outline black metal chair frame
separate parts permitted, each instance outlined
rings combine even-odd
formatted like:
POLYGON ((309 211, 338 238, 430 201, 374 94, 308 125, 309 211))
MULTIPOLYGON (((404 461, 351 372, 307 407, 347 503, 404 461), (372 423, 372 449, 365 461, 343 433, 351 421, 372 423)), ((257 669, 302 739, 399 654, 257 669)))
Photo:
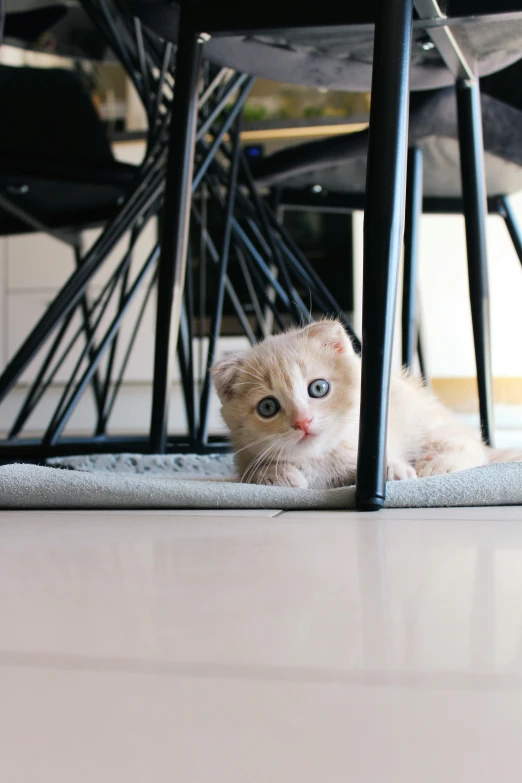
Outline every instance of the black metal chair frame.
MULTIPOLYGON (((381 0, 376 9, 359 6, 341 9, 327 5, 301 13, 299 23, 285 17, 285 5, 276 11, 268 5, 253 9, 243 5, 203 3, 181 7, 179 25, 178 72, 183 79, 183 88, 177 96, 176 113, 178 117, 190 116, 195 104, 194 73, 198 68, 200 54, 197 43, 202 35, 241 32, 254 32, 275 27, 300 27, 369 21, 375 22, 374 53, 365 211, 361 407, 360 418, 357 492, 357 506, 365 511, 382 508, 385 497, 385 457, 393 327, 399 258, 402 244, 405 211, 409 68, 414 5, 424 27, 456 80, 461 158, 463 202, 470 274, 473 324, 479 378, 490 379, 489 317, 478 304, 488 300, 485 231, 486 201, 479 88, 472 55, 458 47, 445 18, 432 0, 381 0), (352 15, 343 19, 343 13, 352 15)), ((181 186, 192 157, 195 138, 187 136, 173 141, 171 156, 178 186, 172 188, 172 206, 182 215, 167 238, 170 262, 165 272, 165 282, 172 292, 176 271, 183 265, 189 213, 188 192, 181 186)), ((166 387, 168 376, 167 367, 158 365, 159 373, 151 440, 160 450, 166 442, 166 387)), ((481 388, 481 424, 485 440, 491 441, 491 397, 487 388, 481 388)), ((484 3, 476 12, 493 14, 507 10, 520 14, 520 9, 484 3)), ((163 320, 169 320, 171 308, 165 298, 163 320)), ((450 3, 451 13, 466 12, 458 3, 450 3)))
MULTIPOLYGON (((126 229, 138 219, 162 212, 161 251, 156 247, 139 274, 140 284, 159 255, 158 296, 152 412, 149 450, 163 452, 168 447, 167 424, 172 332, 188 368, 190 350, 183 336, 190 328, 183 330, 184 310, 190 312, 185 278, 192 195, 201 167, 194 178, 194 160, 208 130, 212 131, 219 111, 198 127, 198 88, 203 44, 207 36, 285 27, 354 24, 375 24, 374 53, 364 232, 363 328, 362 378, 357 493, 357 506, 364 510, 381 509, 385 498, 385 455, 392 340, 399 257, 402 245, 405 211, 409 70, 412 24, 425 28, 457 81, 463 188, 463 206, 474 289, 487 295, 485 228, 486 207, 479 93, 472 56, 456 46, 447 22, 433 0, 379 0, 374 4, 341 5, 329 2, 301 9, 298 24, 287 4, 250 7, 244 4, 203 2, 181 5, 174 99, 167 104, 171 114, 166 179, 161 154, 169 127, 159 108, 165 105, 163 88, 171 72, 171 47, 152 40, 137 22, 123 32, 103 3, 87 0, 85 4, 134 79, 151 117, 148 158, 118 218, 109 226, 6 369, 0 381, 0 400, 13 386, 21 372, 59 322, 79 302, 88 280, 126 229), (152 51, 156 53, 156 77, 148 66, 152 51), (420 19, 413 22, 414 5, 420 19)), ((217 150, 224 151, 228 164, 227 194, 224 206, 227 219, 232 213, 232 204, 240 199, 235 177, 239 170, 238 129, 233 127, 241 106, 241 97, 235 104, 237 112, 230 111, 206 152, 203 177, 214 172, 219 180, 217 150), (233 149, 223 147, 224 136, 232 130, 233 149)), ((98 357, 114 340, 121 318, 119 314, 96 349, 96 356, 76 386, 70 383, 72 396, 63 402, 43 440, 43 454, 55 447, 73 406, 96 370, 98 357)), ((473 309, 477 364, 484 364, 484 377, 489 377, 489 337, 487 317, 473 309)), ((474 15, 522 14, 514 2, 477 2, 474 15)), ((234 220, 227 220, 220 262, 222 277, 226 269, 231 234, 252 251, 234 220)), ((448 4, 451 21, 466 23, 467 4, 453 0, 448 4)), ((489 410, 480 408, 484 433, 489 432, 489 410)), ((123 312, 136 290, 137 281, 123 296, 123 312)), ((282 253, 268 241, 273 261, 281 260, 282 253)), ((262 226, 271 219, 263 207, 258 216, 262 226)), ((295 315, 304 316, 305 308, 298 303, 295 315)), ((107 437, 103 436, 103 449, 112 448, 107 437)), ((287 242, 280 227, 272 227, 287 242)), ((290 304, 294 290, 285 293, 290 304)), ((257 236, 257 241, 267 246, 267 240, 257 236)), ((273 276, 271 285, 282 287, 273 276)), ((120 275, 128 269, 123 260, 120 275)), ((285 276, 283 263, 280 267, 282 280, 285 276)), ((254 208, 250 200, 246 212, 254 208)), ((185 445, 193 451, 194 442, 185 445)))
MULTIPOLYGON (((354 13, 375 23, 374 54, 365 211, 361 406, 360 419, 357 494, 357 507, 366 510, 381 509, 385 498, 385 455, 392 342, 398 267, 403 235, 405 209, 409 68, 414 3, 410 0, 380 0, 376 11, 358 6, 354 13), (375 18, 367 19, 373 11, 375 18)), ((468 251, 474 276, 473 287, 487 293, 485 229, 486 210, 479 88, 472 59, 457 46, 436 4, 430 0, 417 0, 415 7, 419 16, 431 19, 425 27, 456 79, 462 163, 463 206, 466 222, 468 251)), ((285 6, 276 15, 270 6, 252 9, 243 6, 202 3, 195 7, 181 6, 179 29, 178 72, 185 81, 176 109, 178 117, 189 116, 196 100, 191 80, 198 65, 198 39, 202 31, 208 34, 258 31, 276 26, 305 27, 311 25, 353 23, 355 18, 342 20, 343 11, 328 4, 312 11, 313 20, 303 13, 299 23, 284 18, 285 6)), ((189 208, 186 189, 178 187, 172 194, 172 205, 186 219, 172 226, 169 277, 165 276, 171 291, 174 272, 182 263, 189 208)), ((489 323, 473 307, 473 321, 478 364, 482 364, 480 375, 489 378, 489 323)), ((160 448, 165 444, 165 392, 161 381, 155 401, 156 416, 153 422, 152 441, 160 448)), ((179 167, 192 159, 193 139, 185 138, 171 148, 171 158, 176 164, 178 185, 184 181, 179 167)), ((489 436, 490 411, 482 404, 481 409, 483 431, 489 436)), ((165 368, 160 368, 165 384, 168 376, 165 368)), ((169 309, 166 305, 163 318, 168 319, 169 309)))
MULTIPOLYGON (((268 334, 267 311, 280 329, 291 322, 310 322, 308 298, 321 313, 338 313, 340 307, 276 218, 274 210, 258 195, 240 141, 240 113, 254 80, 246 75, 205 67, 202 83, 196 69, 191 86, 197 97, 188 122, 172 111, 175 67, 172 44, 159 42, 122 10, 116 16, 105 0, 85 0, 84 4, 129 73, 146 107, 149 123, 147 153, 121 211, 107 225, 96 243, 84 256, 77 252, 78 267, 0 376, 0 400, 8 394, 31 361, 42 351, 44 357, 6 441, 0 443, 0 459, 44 459, 50 456, 101 451, 204 451, 228 448, 228 440, 209 436, 210 372, 220 331, 225 295, 229 298, 244 335, 252 342, 268 334), (158 298, 151 437, 111 437, 106 431, 148 300, 156 285, 158 298), (188 190, 187 205, 200 235, 199 255, 206 258, 217 277, 217 293, 211 317, 210 337, 203 378, 198 377, 193 347, 194 337, 206 337, 199 301, 199 334, 194 334, 194 319, 198 315, 192 277, 185 274, 188 238, 183 224, 185 246, 178 251, 184 263, 165 263, 172 251, 172 232, 182 218, 187 222, 190 216, 172 206, 173 171, 183 174, 182 190, 188 190), (165 313, 172 313, 182 385, 187 424, 186 435, 166 439, 166 426, 160 426, 158 412, 165 416, 169 381, 170 331, 165 313), (42 439, 21 437, 24 426, 55 378, 64 361, 74 350, 79 357, 42 439), (97 423, 92 438, 64 437, 63 431, 89 383, 95 392, 97 423), (128 234, 128 244, 117 269, 93 303, 86 302, 87 287, 121 238, 128 234), (159 217, 162 256, 159 241, 134 277, 130 271, 137 241, 149 220, 159 217), (145 291, 120 368, 115 367, 120 326, 138 292, 145 291), (247 284, 252 317, 247 314, 227 268, 232 249, 239 260, 242 277, 247 284), (218 204, 223 214, 224 231, 218 246, 207 224, 208 199, 218 204), (193 153, 179 170, 167 148, 186 141, 186 133, 193 139, 193 153), (76 307, 81 309, 85 345, 80 345, 81 330, 67 334, 76 307), (116 313, 107 328, 101 323, 116 299, 116 313), (298 292, 299 286, 307 291, 307 305, 298 292), (107 356, 104 373, 100 362, 107 356), (165 439, 158 444, 158 430, 165 439)), ((12 204, 5 205, 33 229, 43 230, 77 247, 77 238, 44 225, 12 204)), ((175 101, 183 96, 183 79, 176 79, 175 101)))

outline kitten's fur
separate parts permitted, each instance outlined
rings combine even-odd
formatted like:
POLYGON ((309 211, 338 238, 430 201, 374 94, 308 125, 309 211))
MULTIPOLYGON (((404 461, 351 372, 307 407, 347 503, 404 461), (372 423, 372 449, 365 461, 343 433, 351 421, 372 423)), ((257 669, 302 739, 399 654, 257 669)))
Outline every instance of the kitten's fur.
MULTIPOLYGON (((236 454, 236 465, 242 480, 250 483, 288 485, 293 487, 328 488, 353 484, 356 476, 360 387, 360 362, 342 325, 338 321, 324 320, 268 338, 244 354, 225 358, 213 367, 212 374, 222 405, 222 415, 230 430, 236 454), (263 418, 257 411, 258 402, 267 397, 275 397, 281 407, 275 417, 263 418), (311 398, 307 386, 315 379, 326 379, 330 385, 329 394, 320 398, 311 398), (294 425, 303 420, 312 420, 305 425, 310 434, 294 425)), ((522 461, 522 453, 514 450, 501 451, 488 448, 462 424, 418 381, 404 375, 394 375, 391 382, 387 452, 387 479, 400 479, 448 473, 497 461, 522 461)))

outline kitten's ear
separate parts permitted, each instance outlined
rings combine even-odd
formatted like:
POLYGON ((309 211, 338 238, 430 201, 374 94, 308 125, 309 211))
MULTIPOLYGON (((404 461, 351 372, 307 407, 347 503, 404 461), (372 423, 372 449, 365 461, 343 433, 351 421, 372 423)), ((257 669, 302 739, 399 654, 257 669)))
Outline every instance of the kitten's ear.
POLYGON ((338 354, 347 353, 354 353, 352 342, 349 337, 343 326, 339 321, 328 320, 324 320, 311 323, 302 330, 310 337, 321 342, 323 346, 334 351, 338 354))
POLYGON ((238 370, 242 362, 241 355, 233 354, 225 357, 213 365, 211 369, 211 374, 219 397, 222 402, 232 397, 234 393, 234 387, 237 380, 238 370))

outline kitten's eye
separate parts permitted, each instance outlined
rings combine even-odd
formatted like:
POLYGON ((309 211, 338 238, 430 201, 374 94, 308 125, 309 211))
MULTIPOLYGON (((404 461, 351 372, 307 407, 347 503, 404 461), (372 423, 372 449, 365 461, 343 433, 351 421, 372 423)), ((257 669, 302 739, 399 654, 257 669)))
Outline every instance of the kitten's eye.
POLYGON ((280 405, 278 401, 273 397, 267 397, 260 401, 257 406, 257 410, 259 414, 263 417, 268 418, 273 417, 280 409, 280 405))
POLYGON ((308 389, 308 393, 310 397, 315 398, 319 398, 323 397, 327 395, 329 391, 329 384, 327 380, 321 379, 316 379, 309 384, 308 389))

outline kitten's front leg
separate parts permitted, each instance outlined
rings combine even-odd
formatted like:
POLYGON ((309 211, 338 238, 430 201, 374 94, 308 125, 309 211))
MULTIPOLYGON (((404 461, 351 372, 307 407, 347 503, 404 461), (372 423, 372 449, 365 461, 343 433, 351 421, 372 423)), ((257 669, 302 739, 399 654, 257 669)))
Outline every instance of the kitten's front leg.
POLYGON ((245 474, 249 483, 268 485, 282 486, 307 489, 309 485, 307 479, 298 467, 290 463, 271 463, 267 464, 261 464, 252 475, 245 474))
POLYGON ((417 477, 416 471, 409 463, 402 459, 387 459, 387 473, 386 477, 388 481, 395 480, 399 480, 415 478, 417 477))
POLYGON ((424 477, 447 474, 487 464, 486 450, 480 442, 461 443, 443 442, 445 443, 435 444, 417 461, 415 468, 419 477, 424 477))

